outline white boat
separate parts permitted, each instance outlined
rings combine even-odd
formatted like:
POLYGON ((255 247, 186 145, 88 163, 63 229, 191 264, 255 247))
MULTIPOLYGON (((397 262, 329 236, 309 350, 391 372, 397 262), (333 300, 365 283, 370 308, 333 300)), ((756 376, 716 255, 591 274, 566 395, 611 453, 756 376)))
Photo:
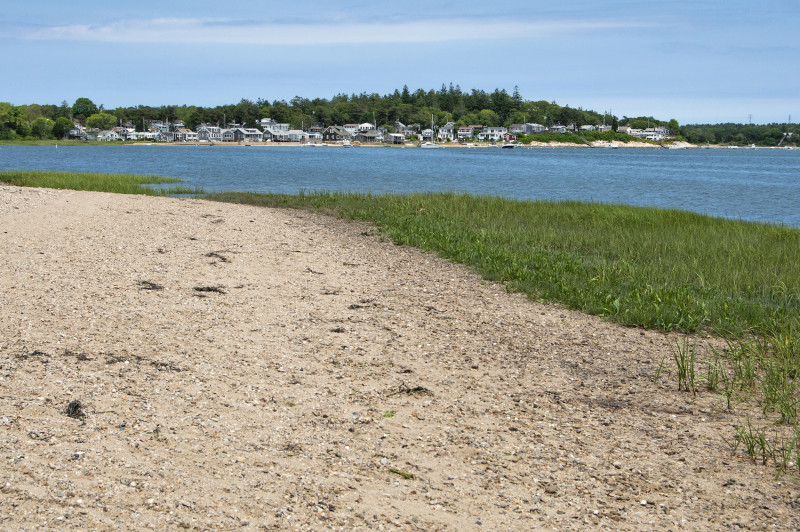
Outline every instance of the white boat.
POLYGON ((346 148, 350 148, 352 147, 351 143, 348 139, 344 139, 342 142, 342 147, 346 148))
POLYGON ((619 147, 617 144, 613 143, 610 143, 603 146, 604 149, 619 149, 619 147))
POLYGON ((425 142, 420 144, 420 148, 427 149, 435 149, 442 148, 442 146, 432 140, 435 138, 434 119, 433 115, 431 115, 431 137, 432 141, 425 142))
POLYGON ((501 148, 506 149, 511 149, 515 148, 515 145, 511 143, 506 143, 501 146, 501 148))

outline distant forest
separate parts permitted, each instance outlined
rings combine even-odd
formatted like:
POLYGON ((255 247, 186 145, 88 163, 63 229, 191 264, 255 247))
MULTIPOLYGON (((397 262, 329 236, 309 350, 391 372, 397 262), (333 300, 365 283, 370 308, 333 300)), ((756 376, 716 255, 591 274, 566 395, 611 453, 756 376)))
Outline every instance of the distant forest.
MULTIPOLYGON (((86 98, 80 98, 71 105, 65 101, 58 105, 36 104, 15 106, 9 103, 0 102, 0 140, 63 138, 72 126, 72 120, 77 120, 89 127, 104 129, 129 122, 138 130, 146 129, 150 120, 160 120, 166 122, 183 121, 186 127, 193 129, 204 123, 225 125, 235 123, 248 127, 256 127, 261 118, 271 118, 299 130, 302 126, 373 122, 392 131, 396 123, 428 125, 432 118, 439 127, 450 121, 458 125, 508 126, 515 123, 538 123, 548 127, 554 124, 583 126, 607 124, 614 129, 625 124, 637 129, 663 125, 680 137, 693 143, 778 145, 787 133, 797 133, 797 126, 792 124, 748 125, 739 124, 691 125, 681 127, 675 119, 661 120, 651 117, 622 117, 543 100, 527 101, 522 98, 516 86, 510 94, 504 89, 495 89, 492 93, 476 89, 465 91, 452 83, 448 86, 443 84, 438 91, 418 89, 412 92, 405 86, 388 95, 368 94, 338 94, 329 99, 296 96, 289 101, 259 99, 255 101, 244 99, 235 104, 207 107, 180 105, 121 107, 108 110, 86 98)), ((797 141, 795 135, 782 142, 797 141)))

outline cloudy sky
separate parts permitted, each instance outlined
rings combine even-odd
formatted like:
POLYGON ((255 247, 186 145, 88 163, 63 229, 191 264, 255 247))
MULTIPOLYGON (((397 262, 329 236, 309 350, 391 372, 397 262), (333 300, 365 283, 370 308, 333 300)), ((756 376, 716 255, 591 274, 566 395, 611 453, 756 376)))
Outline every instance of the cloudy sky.
POLYGON ((688 123, 747 122, 760 123, 800 121, 800 40, 796 36, 800 21, 796 1, 703 0, 655 2, 641 0, 496 2, 459 0, 385 2, 367 1, 160 1, 142 0, 122 2, 43 0, 5 1, 0 16, 0 55, 2 62, 0 100, 15 104, 72 102, 84 96, 107 108, 142 105, 222 105, 246 99, 288 100, 295 96, 329 98, 339 93, 390 93, 403 87, 439 90, 442 84, 458 84, 463 90, 504 88, 511 92, 516 85, 525 100, 545 100, 622 116, 646 115, 688 123))

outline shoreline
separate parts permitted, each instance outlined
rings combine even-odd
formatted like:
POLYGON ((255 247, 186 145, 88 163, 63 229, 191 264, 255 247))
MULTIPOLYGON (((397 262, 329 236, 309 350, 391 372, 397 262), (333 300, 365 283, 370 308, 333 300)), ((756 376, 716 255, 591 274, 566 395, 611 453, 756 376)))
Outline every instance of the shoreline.
MULTIPOLYGON (((606 149, 614 146, 619 149, 733 149, 756 150, 796 150, 800 148, 793 145, 777 146, 701 145, 693 144, 683 141, 660 144, 656 143, 631 141, 627 143, 619 141, 608 141, 598 140, 583 144, 563 142, 553 142, 545 143, 533 141, 528 144, 514 144, 516 149, 542 149, 583 148, 606 149)), ((64 142, 54 141, 42 141, 29 143, 24 141, 0 142, 0 146, 71 146, 138 146, 179 147, 183 148, 194 147, 313 147, 317 148, 328 147, 342 147, 342 143, 323 143, 273 142, 251 143, 245 142, 193 143, 144 142, 104 142, 68 141, 64 142)), ((478 143, 457 144, 453 143, 442 143, 440 147, 451 149, 459 148, 470 149, 501 148, 502 144, 478 143)), ((367 144, 353 143, 351 147, 378 148, 418 148, 420 144, 408 143, 403 145, 391 144, 367 144)))
MULTIPOLYGON (((654 382, 661 360, 671 357, 678 335, 626 328, 554 305, 540 304, 433 255, 386 241, 371 226, 308 213, 181 199, 0 186, 0 258, 8 274, 0 277, 3 364, 0 436, 6 459, 0 520, 8 528, 333 528, 375 530, 390 527, 449 530, 574 527, 723 529, 742 523, 755 528, 798 528, 796 484, 730 450, 720 437, 747 412, 744 404, 731 414, 717 394, 677 392, 673 375, 654 382)), ((698 357, 711 356, 704 342, 698 342, 698 357)))

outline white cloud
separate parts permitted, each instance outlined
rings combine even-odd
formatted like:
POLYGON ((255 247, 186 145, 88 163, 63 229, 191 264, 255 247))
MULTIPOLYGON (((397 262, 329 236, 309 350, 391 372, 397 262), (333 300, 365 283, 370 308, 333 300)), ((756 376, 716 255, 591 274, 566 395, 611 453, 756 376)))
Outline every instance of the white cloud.
POLYGON ((103 25, 78 25, 56 26, 34 30, 24 37, 31 40, 138 43, 273 45, 306 45, 435 43, 465 41, 487 41, 517 38, 544 38, 587 31, 642 27, 636 23, 613 21, 564 20, 532 22, 501 19, 451 19, 369 23, 353 22, 298 24, 277 24, 266 22, 244 22, 222 19, 183 18, 120 21, 103 25))

